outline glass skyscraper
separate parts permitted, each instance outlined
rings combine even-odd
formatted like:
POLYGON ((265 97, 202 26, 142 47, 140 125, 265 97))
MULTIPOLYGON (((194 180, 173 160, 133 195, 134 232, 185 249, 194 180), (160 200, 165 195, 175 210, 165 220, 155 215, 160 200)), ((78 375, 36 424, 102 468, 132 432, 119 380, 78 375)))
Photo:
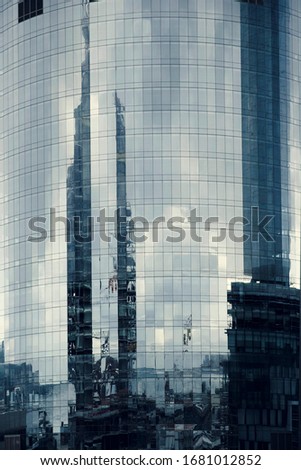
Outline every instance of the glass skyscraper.
POLYGON ((0 197, 1 216, 0 319, 0 449, 300 449, 299 430, 300 229, 301 189, 300 99, 301 89, 301 3, 297 0, 4 0, 0 3, 2 80, 1 85, 2 143, 0 197))

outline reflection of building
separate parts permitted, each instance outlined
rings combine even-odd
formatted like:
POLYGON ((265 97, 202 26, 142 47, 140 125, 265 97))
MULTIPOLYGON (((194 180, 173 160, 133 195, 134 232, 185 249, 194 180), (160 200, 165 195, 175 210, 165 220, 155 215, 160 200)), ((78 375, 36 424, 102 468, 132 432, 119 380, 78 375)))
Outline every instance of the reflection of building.
POLYGON ((26 449, 26 416, 25 405, 28 394, 32 389, 25 381, 31 372, 25 364, 21 365, 0 364, 0 449, 26 449))
POLYGON ((230 353, 228 365, 229 383, 229 444, 231 449, 298 449, 298 404, 299 324, 300 291, 282 286, 262 283, 233 283, 228 295, 228 300, 231 306, 229 310, 232 325, 228 330, 228 342, 230 353))
MULTIPOLYGON (((33 372, 32 367, 24 363, 19 365, 18 364, 0 364, 0 449, 47 449, 52 450, 58 448, 58 435, 54 435, 53 422, 57 425, 58 421, 55 410, 59 407, 60 400, 65 397, 61 393, 60 387, 41 385, 39 382, 39 376, 38 372, 33 372)), ((65 396, 67 393, 67 389, 65 389, 65 396)))
POLYGON ((299 222, 295 221, 293 212, 300 213, 300 203, 293 199, 292 175, 301 168, 293 165, 294 170, 290 170, 290 127, 287 123, 290 115, 289 105, 284 102, 291 99, 294 94, 289 83, 282 79, 282 73, 286 69, 288 44, 282 33, 287 30, 287 23, 283 19, 281 1, 270 0, 257 6, 242 4, 240 9, 241 57, 242 78, 241 82, 242 130, 242 181, 244 216, 248 222, 244 227, 244 235, 249 236, 243 246, 243 271, 247 281, 231 282, 228 298, 232 325, 228 330, 229 366, 229 446, 234 449, 297 449, 299 410, 298 390, 300 301, 300 231, 299 222), (268 231, 261 230, 267 220, 268 231))
POLYGON ((74 157, 73 164, 68 168, 67 191, 67 214, 69 222, 68 233, 68 359, 68 379, 74 385, 75 393, 75 406, 69 408, 69 416, 71 424, 71 434, 70 447, 75 449, 82 446, 82 442, 87 432, 82 423, 85 423, 86 416, 92 409, 93 388, 92 383, 92 309, 91 300, 92 296, 91 275, 91 216, 90 151, 90 69, 89 28, 87 10, 84 5, 83 9, 82 30, 84 42, 84 60, 81 66, 81 102, 74 112, 75 127, 74 144, 74 157))

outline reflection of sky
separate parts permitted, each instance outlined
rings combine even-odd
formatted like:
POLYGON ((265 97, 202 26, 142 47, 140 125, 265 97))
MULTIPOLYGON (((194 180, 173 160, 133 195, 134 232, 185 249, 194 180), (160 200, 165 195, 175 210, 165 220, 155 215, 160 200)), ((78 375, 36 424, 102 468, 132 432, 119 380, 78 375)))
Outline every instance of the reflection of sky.
MULTIPOLYGON (((49 217, 50 208, 55 207, 57 216, 66 216, 66 189, 67 165, 72 161, 74 149, 74 110, 80 102, 80 76, 82 57, 82 36, 80 20, 73 28, 72 42, 63 22, 58 28, 58 14, 56 2, 51 2, 52 12, 39 17, 38 21, 25 21, 20 30, 22 38, 18 45, 19 74, 14 74, 14 81, 11 90, 10 112, 18 124, 14 129, 9 118, 4 124, 8 136, 4 142, 4 152, 11 157, 4 160, 4 170, 7 175, 12 169, 19 183, 6 185, 7 203, 4 207, 4 218, 7 218, 6 239, 11 247, 6 250, 6 275, 1 286, 7 291, 2 295, 1 311, 8 315, 0 315, 0 338, 5 338, 6 362, 26 362, 39 371, 40 383, 54 383, 67 380, 67 348, 66 247, 63 226, 57 225, 57 242, 29 243, 25 240, 31 234, 27 226, 29 218, 35 216, 49 217), (40 29, 51 17, 52 25, 41 42, 40 29), (9 201, 15 200, 19 202, 13 209, 9 201), (75 53, 67 50, 71 43, 75 53), (29 79, 24 89, 24 77, 29 79), (60 52, 58 56, 58 37, 60 52), (41 60, 41 53, 46 58, 41 60), (20 88, 18 94, 15 87, 20 88)), ((81 13, 81 0, 77 0, 78 6, 74 6, 74 21, 81 13)), ((49 230, 49 221, 45 229, 49 230)))
MULTIPOLYGON (((200 14, 187 19, 185 10, 177 26, 173 19, 166 23, 163 12, 151 19, 147 18, 148 1, 133 21, 118 10, 122 23, 108 21, 91 27, 92 98, 93 108, 92 133, 99 131, 99 139, 92 141, 92 165, 100 176, 100 188, 93 187, 95 212, 101 208, 113 209, 116 191, 115 162, 115 120, 114 95, 115 89, 125 109, 127 160, 127 193, 133 216, 143 216, 151 223, 156 217, 188 217, 190 210, 196 208, 203 221, 210 216, 219 217, 219 228, 227 226, 227 222, 234 216, 242 216, 242 181, 240 127, 240 75, 239 24, 224 23, 224 29, 219 26, 229 13, 221 7, 216 20, 203 20, 200 14), (197 40, 188 44, 178 28, 196 33, 197 40), (106 45, 107 34, 111 35, 115 46, 106 45), (100 57, 106 68, 93 66, 100 57), (92 48, 97 36, 100 48, 92 48), (204 28, 206 42, 199 39, 204 28), (99 91, 93 95, 93 82, 99 91)), ((202 364, 202 353, 213 354, 227 351, 227 278, 241 279, 243 275, 243 247, 228 238, 219 244, 211 240, 217 231, 205 232, 203 222, 200 228, 202 243, 192 241, 187 223, 181 226, 186 230, 186 238, 180 243, 166 243, 166 236, 177 236, 160 224, 158 243, 154 242, 150 233, 146 233, 147 241, 136 244, 137 302, 137 368, 173 369, 175 363, 187 370, 202 364), (188 345, 183 344, 184 325, 190 315, 192 319, 192 338, 188 345), (173 358, 167 359, 168 351, 173 358)), ((94 274, 99 273, 105 286, 112 273, 112 250, 107 243, 100 241, 100 261, 94 260, 94 274)), ((105 326, 115 325, 114 301, 112 297, 107 301, 101 301, 100 314, 105 326)), ((231 16, 235 15, 232 9, 239 11, 239 7, 231 5, 231 16)), ((107 5, 108 11, 112 8, 110 20, 115 14, 112 6, 107 5)), ((126 2, 121 2, 122 8, 131 9, 126 2)), ((103 6, 99 5, 98 10, 101 17, 103 6)), ((96 290, 95 305, 100 297, 96 290)))

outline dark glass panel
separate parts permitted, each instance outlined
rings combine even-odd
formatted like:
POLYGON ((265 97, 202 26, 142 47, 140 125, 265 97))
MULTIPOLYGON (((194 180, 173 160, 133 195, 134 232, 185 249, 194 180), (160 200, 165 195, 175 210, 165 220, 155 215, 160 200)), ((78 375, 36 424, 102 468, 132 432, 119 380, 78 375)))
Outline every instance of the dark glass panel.
POLYGON ((43 0, 37 0, 37 14, 39 14, 43 13, 43 0))
POLYGON ((18 4, 18 18, 19 22, 25 21, 24 20, 24 6, 23 2, 18 4))

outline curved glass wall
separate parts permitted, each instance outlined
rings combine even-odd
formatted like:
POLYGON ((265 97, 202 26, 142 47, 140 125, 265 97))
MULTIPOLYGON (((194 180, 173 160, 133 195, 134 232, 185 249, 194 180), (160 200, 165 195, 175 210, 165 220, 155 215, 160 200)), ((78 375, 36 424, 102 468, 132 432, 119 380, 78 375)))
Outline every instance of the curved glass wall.
POLYGON ((4 38, 2 50, 3 68, 3 157, 1 161, 1 224, 3 239, 1 274, 1 337, 4 341, 4 364, 0 364, 1 374, 1 411, 7 417, 1 430, 1 447, 16 445, 7 443, 10 435, 20 435, 21 448, 54 448, 64 446, 65 433, 68 429, 68 409, 75 405, 76 399, 72 383, 68 381, 68 340, 67 247, 63 222, 58 222, 56 231, 50 232, 51 218, 67 217, 67 186, 68 170, 76 159, 75 109, 79 107, 82 100, 82 64, 85 58, 85 41, 82 30, 83 8, 81 1, 73 2, 72 6, 66 2, 44 0, 43 13, 18 23, 18 1, 2 1, 1 20, 4 38), (41 231, 37 232, 33 226, 41 226, 41 231), (59 436, 62 431, 62 444, 59 436))
POLYGON ((18 2, 4 0, 0 17, 6 35, 3 53, 3 144, 1 195, 3 244, 1 277, 0 356, 0 410, 8 423, 0 431, 0 446, 12 446, 10 435, 20 435, 21 448, 150 449, 258 449, 297 448, 300 251, 299 73, 300 7, 297 0, 267 0, 249 3, 232 0, 133 0, 57 2, 48 0, 18 21, 18 2))

